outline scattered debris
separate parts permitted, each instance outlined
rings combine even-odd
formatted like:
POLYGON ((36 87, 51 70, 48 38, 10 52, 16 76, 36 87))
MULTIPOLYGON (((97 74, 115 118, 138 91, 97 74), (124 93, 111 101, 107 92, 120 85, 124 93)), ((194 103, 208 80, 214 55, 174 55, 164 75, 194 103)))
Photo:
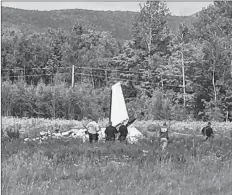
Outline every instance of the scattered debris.
MULTIPOLYGON (((40 137, 38 137, 31 140, 35 141, 37 140, 41 141, 48 140, 46 139, 53 138, 59 139, 66 138, 80 138, 84 142, 88 141, 88 135, 85 133, 86 129, 75 128, 65 132, 60 132, 57 128, 54 133, 52 133, 49 131, 44 131, 40 132, 40 137)), ((133 126, 129 126, 128 131, 127 141, 132 144, 137 142, 140 139, 144 137, 142 133, 133 126)), ((99 140, 105 140, 105 128, 101 128, 101 130, 99 133, 99 140)), ((24 141, 28 141, 30 140, 29 138, 25 138, 24 141)))

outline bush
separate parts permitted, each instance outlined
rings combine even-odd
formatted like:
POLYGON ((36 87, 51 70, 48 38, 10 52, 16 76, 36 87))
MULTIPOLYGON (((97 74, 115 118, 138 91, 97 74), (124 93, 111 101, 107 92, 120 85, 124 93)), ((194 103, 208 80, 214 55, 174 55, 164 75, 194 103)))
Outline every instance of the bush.
MULTIPOLYGON (((36 86, 32 85, 28 85, 21 81, 15 83, 11 83, 8 81, 2 82, 2 95, 1 99, 2 103, 2 116, 26 117, 41 118, 56 118, 80 120, 85 116, 89 115, 97 119, 108 118, 110 109, 110 87, 108 86, 101 88, 93 88, 92 84, 84 83, 77 83, 72 89, 64 82, 56 80, 55 85, 47 85, 40 81, 36 86)), ((145 91, 134 89, 138 92, 136 96, 126 99, 128 113, 131 118, 135 117, 140 120, 176 120, 180 121, 193 119, 193 115, 191 113, 193 109, 189 104, 185 109, 178 99, 180 95, 176 97, 173 91, 167 91, 166 94, 158 90, 153 91, 152 96, 150 97, 146 95, 145 91)), ((218 120, 220 121, 224 118, 220 108, 218 107, 208 105, 205 109, 204 116, 206 120, 218 120)), ((123 92, 126 94, 126 87, 123 92)))
POLYGON ((7 81, 2 83, 2 98, 1 98, 3 107, 2 110, 2 116, 29 117, 56 118, 72 119, 81 120, 83 116, 90 115, 94 115, 99 117, 104 117, 109 110, 103 109, 109 107, 109 89, 99 89, 93 90, 91 86, 87 84, 77 85, 72 89, 66 86, 66 83, 59 83, 55 86, 49 85, 45 85, 44 83, 40 83, 36 86, 29 86, 22 82, 14 83, 13 84, 7 81))

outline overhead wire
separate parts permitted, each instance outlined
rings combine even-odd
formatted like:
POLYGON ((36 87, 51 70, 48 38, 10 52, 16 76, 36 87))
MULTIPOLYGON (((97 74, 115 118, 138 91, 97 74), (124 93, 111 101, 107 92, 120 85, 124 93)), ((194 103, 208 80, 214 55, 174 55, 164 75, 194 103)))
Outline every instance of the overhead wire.
MULTIPOLYGON (((20 71, 29 70, 52 70, 53 68, 43 67, 45 68, 24 68, 26 69, 22 68, 18 68, 6 69, 2 69, 0 70, 5 71, 14 70, 18 71, 22 70, 20 71)), ((70 69, 73 67, 57 67, 55 68, 53 69, 70 69)))
MULTIPOLYGON (((113 72, 126 73, 139 74, 143 74, 147 72, 142 71, 140 72, 128 70, 114 69, 95 68, 91 67, 75 67, 75 69, 79 69, 88 70, 95 71, 93 70, 97 71, 97 70, 113 72)), ((33 70, 51 70, 51 71, 54 69, 50 68, 27 68, 25 69, 21 68, 19 69, 15 68, 13 69, 2 69, 2 71, 16 71, 33 70)), ((171 76, 182 77, 182 75, 165 74, 154 73, 150 73, 148 74, 156 76, 158 75, 162 75, 171 76)), ((64 69, 72 69, 72 67, 58 67, 54 68, 55 70, 64 69)))
MULTIPOLYGON (((28 77, 33 76, 31 77, 36 76, 52 76, 52 74, 41 74, 37 75, 18 75, 6 76, 2 76, 2 78, 17 77, 15 78, 19 77, 23 77, 28 76, 28 77)), ((75 73, 75 75, 87 76, 91 77, 102 78, 106 79, 106 77, 104 76, 95 75, 89 74, 79 73, 75 73)), ((127 81, 136 81, 134 80, 119 78, 111 77, 107 77, 107 79, 117 79, 127 81)), ((56 73, 59 75, 67 74, 69 73, 56 73)))
MULTIPOLYGON (((146 82, 144 81, 135 80, 122 78, 113 77, 109 77, 97 75, 91 74, 79 73, 75 73, 76 77, 77 75, 91 77, 96 78, 100 78, 104 79, 108 81, 112 80, 129 81, 141 84, 141 83, 143 84, 146 82)), ((18 75, 6 76, 2 76, 2 78, 17 77, 15 78, 22 77, 29 77, 48 76, 52 76, 52 75, 54 76, 55 74, 43 74, 33 75, 27 74, 29 75, 18 75)), ((70 73, 56 73, 57 76, 57 74, 60 75, 66 75, 70 73)), ((178 87, 179 86, 164 84, 166 86, 174 87, 178 87)))

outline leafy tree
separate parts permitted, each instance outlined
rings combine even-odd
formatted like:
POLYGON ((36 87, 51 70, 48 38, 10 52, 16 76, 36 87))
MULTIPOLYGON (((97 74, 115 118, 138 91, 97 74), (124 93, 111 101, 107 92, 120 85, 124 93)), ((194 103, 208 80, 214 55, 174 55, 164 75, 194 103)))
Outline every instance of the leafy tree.
MULTIPOLYGON (((232 28, 231 23, 231 18, 228 14, 229 9, 225 9, 226 2, 222 3, 215 2, 215 6, 212 6, 204 10, 199 14, 198 19, 194 25, 197 40, 202 44, 204 57, 203 58, 203 69, 208 82, 208 92, 214 101, 212 105, 216 108, 219 108, 220 102, 223 93, 223 88, 230 79, 230 75, 229 71, 231 62, 231 32, 232 28), (210 86, 210 79, 212 84, 210 86)), ((230 2, 227 7, 230 8, 230 2)))
POLYGON ((170 11, 166 7, 165 3, 158 1, 150 2, 152 1, 147 1, 144 5, 140 5, 140 13, 136 16, 133 24, 132 33, 132 39, 134 43, 134 47, 140 54, 140 56, 143 56, 143 60, 140 64, 140 69, 144 69, 144 74, 142 75, 143 83, 142 87, 148 89, 150 96, 152 91, 155 86, 157 74, 156 69, 161 66, 165 66, 167 62, 168 55, 171 55, 168 51, 168 46, 171 39, 170 31, 167 26, 167 17, 170 11))

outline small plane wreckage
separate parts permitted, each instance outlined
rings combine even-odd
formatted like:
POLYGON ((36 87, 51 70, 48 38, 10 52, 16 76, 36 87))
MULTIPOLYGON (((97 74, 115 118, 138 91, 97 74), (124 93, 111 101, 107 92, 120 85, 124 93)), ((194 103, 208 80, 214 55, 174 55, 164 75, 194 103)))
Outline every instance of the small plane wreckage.
MULTIPOLYGON (((111 99, 110 116, 109 118, 112 123, 112 125, 119 129, 120 124, 125 123, 129 124, 128 129, 127 141, 130 143, 136 143, 139 139, 144 137, 142 133, 131 124, 137 119, 135 119, 129 120, 129 118, 123 93, 120 82, 118 82, 112 86, 111 91, 111 99)), ((32 140, 38 140, 42 141, 48 139, 49 137, 54 138, 62 139, 63 138, 79 138, 83 140, 83 142, 89 141, 88 140, 88 134, 86 134, 86 128, 73 128, 70 130, 65 132, 61 132, 58 130, 55 131, 55 133, 51 134, 51 132, 46 132, 44 131, 40 132, 40 136, 39 138, 35 138, 32 140)), ((105 140, 105 131, 106 127, 100 129, 102 130, 99 133, 99 141, 104 140, 105 140)), ((30 139, 26 138, 25 141, 29 140, 30 139)))

